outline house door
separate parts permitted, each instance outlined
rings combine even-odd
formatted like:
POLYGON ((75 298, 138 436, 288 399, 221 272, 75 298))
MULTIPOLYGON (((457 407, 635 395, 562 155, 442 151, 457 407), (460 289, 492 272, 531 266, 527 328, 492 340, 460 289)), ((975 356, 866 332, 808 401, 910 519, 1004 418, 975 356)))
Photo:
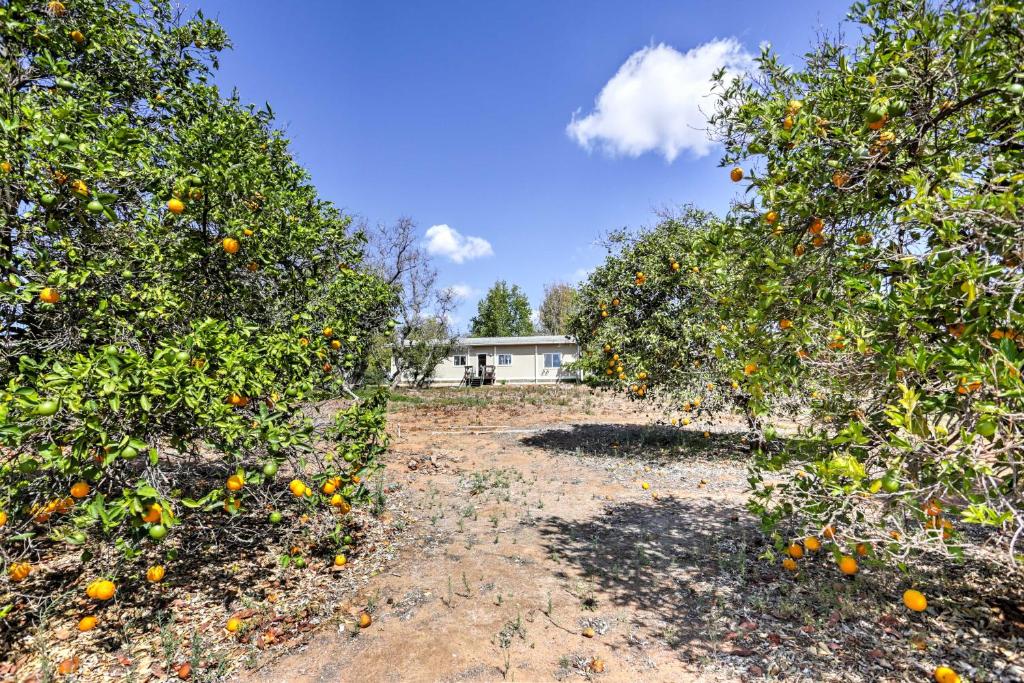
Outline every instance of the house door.
POLYGON ((485 368, 487 364, 487 354, 478 354, 478 376, 482 378, 485 374, 485 368))

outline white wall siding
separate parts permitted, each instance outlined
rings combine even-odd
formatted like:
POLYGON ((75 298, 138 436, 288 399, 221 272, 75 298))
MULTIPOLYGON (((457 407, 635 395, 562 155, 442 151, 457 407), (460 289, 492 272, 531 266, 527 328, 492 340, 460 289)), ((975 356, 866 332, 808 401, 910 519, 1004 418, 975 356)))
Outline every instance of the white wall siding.
POLYGON ((459 347, 439 363, 433 374, 433 385, 457 385, 463 381, 466 366, 455 366, 454 355, 467 355, 467 364, 475 369, 478 365, 478 354, 487 354, 486 364, 495 366, 495 380, 496 384, 551 383, 578 380, 578 372, 565 370, 565 366, 577 359, 578 347, 574 342, 568 341, 532 343, 532 339, 530 343, 470 344, 459 347), (548 353, 561 353, 561 368, 544 368, 544 356, 548 353), (512 358, 511 365, 498 365, 498 354, 509 354, 512 358))

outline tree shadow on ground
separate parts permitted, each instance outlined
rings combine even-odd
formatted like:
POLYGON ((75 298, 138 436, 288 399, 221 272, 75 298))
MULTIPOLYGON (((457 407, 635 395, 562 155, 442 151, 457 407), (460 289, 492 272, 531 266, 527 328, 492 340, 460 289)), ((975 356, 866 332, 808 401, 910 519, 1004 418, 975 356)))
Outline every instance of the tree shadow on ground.
MULTIPOLYGON (((985 582, 973 581, 941 563, 917 574, 916 583, 893 567, 862 558, 864 570, 854 578, 841 577, 827 548, 803 558, 795 575, 764 556, 771 546, 754 521, 739 505, 711 499, 664 497, 655 500, 608 505, 601 514, 579 520, 553 516, 536 519, 544 546, 554 560, 573 566, 599 593, 595 614, 605 616, 615 612, 603 600, 625 613, 628 647, 643 649, 643 637, 654 638, 676 651, 681 660, 728 668, 757 676, 765 673, 814 680, 858 674, 877 678, 920 676, 923 664, 920 651, 927 650, 927 661, 972 661, 973 666, 987 668, 1005 647, 1022 633, 1011 624, 989 619, 984 632, 991 640, 965 649, 957 633, 979 616, 998 613, 1002 600, 985 582), (915 614, 903 608, 899 595, 913 584, 937 598, 928 613, 915 614)), ((1003 621, 1012 622, 1016 610, 1002 609, 1003 621)))
POLYGON ((745 432, 731 431, 707 431, 663 425, 610 424, 582 423, 559 429, 551 429, 521 438, 521 444, 551 451, 603 457, 636 458, 671 461, 683 456, 715 460, 741 461, 750 457, 750 447, 745 441, 745 432))

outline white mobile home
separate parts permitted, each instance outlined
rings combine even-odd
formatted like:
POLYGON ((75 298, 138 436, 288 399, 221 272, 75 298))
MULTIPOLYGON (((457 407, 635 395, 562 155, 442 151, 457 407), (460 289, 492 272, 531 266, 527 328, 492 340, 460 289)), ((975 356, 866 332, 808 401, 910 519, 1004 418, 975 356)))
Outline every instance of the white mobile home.
POLYGON ((538 336, 506 337, 470 337, 460 338, 451 354, 442 360, 434 370, 432 383, 438 385, 523 384, 553 383, 564 381, 579 381, 580 371, 569 371, 564 368, 579 357, 579 347, 571 337, 556 335, 538 336))

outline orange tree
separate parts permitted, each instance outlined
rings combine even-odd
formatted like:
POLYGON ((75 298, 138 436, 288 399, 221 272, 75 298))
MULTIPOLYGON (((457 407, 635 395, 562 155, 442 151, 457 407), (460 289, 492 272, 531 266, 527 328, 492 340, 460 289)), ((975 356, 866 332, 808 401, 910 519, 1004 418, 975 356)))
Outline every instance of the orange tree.
MULTIPOLYGON (((837 553, 860 542, 899 557, 922 548, 957 555, 976 548, 981 529, 995 531, 1008 562, 1018 563, 1022 527, 1022 339, 1024 141, 1020 124, 1024 98, 1024 24, 1019 3, 982 2, 928 3, 881 0, 852 7, 859 43, 852 48, 826 39, 794 70, 764 51, 755 73, 740 81, 718 83, 720 103, 712 122, 725 148, 723 163, 747 194, 705 240, 700 287, 712 293, 704 302, 718 309, 675 318, 681 340, 702 338, 755 416, 778 412, 781 406, 816 419, 793 439, 769 439, 756 454, 751 473, 753 503, 782 548, 788 534, 834 532, 837 553)), ((624 305, 646 312, 630 330, 631 338, 641 338, 662 312, 671 314, 679 293, 662 274, 632 290, 633 273, 622 271, 616 281, 626 294, 624 305)), ((647 393, 699 391, 704 378, 652 371, 647 393)), ((602 323, 577 321, 577 330, 593 353, 616 336, 604 337, 604 325, 618 325, 614 312, 602 323)), ((671 224, 663 241, 693 239, 671 224)), ((599 268, 589 287, 607 273, 599 268)))
POLYGON ((225 520, 195 523, 218 534, 231 534, 240 510, 290 505, 344 510, 365 492, 362 482, 383 442, 383 398, 355 406, 325 430, 302 413, 302 403, 340 393, 366 358, 366 341, 390 322, 394 291, 360 267, 364 243, 347 218, 318 196, 305 171, 294 162, 270 112, 225 99, 208 81, 226 38, 220 26, 199 16, 183 22, 169 1, 0 1, 0 80, 5 84, 0 103, 0 320, 3 326, 0 367, 0 556, 18 582, 54 541, 86 545, 88 554, 101 557, 100 571, 113 572, 179 527, 187 532, 189 516, 226 515, 225 520), (298 472, 313 470, 314 481, 300 478, 301 487, 272 483, 280 465, 298 472))
POLYGON ((657 396, 678 412, 677 421, 684 425, 700 418, 706 422, 725 407, 742 406, 754 426, 758 420, 750 405, 750 394, 740 384, 743 374, 739 359, 744 335, 730 336, 728 332, 736 322, 732 310, 738 304, 734 281, 740 261, 731 249, 724 248, 732 233, 731 225, 707 212, 688 206, 675 215, 666 215, 653 230, 640 233, 617 231, 607 237, 608 257, 581 288, 575 315, 570 324, 570 332, 583 342, 584 352, 578 365, 594 380, 608 387, 624 389, 634 400, 657 396))

